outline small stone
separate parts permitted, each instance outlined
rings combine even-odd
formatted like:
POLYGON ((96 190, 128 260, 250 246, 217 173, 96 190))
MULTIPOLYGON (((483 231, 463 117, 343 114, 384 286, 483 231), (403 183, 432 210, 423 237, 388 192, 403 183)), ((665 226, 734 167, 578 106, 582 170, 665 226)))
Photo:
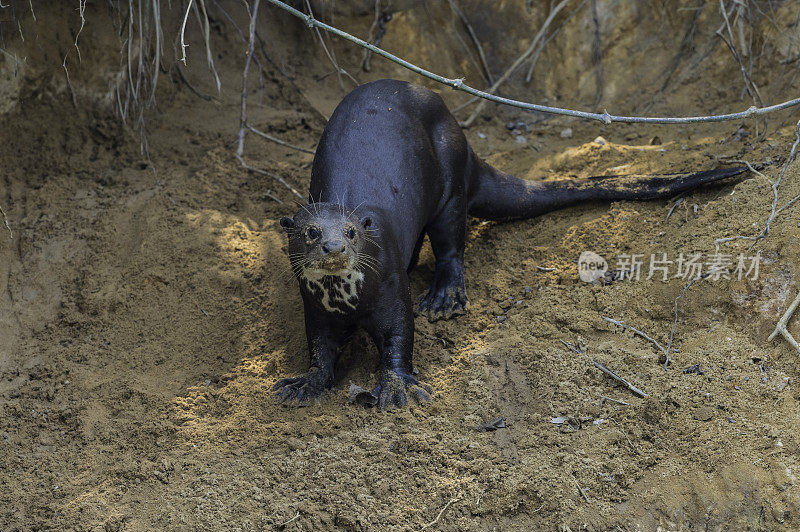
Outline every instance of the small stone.
POLYGON ((498 323, 502 323, 506 321, 507 320, 507 316, 503 315, 499 315, 495 317, 498 323))
POLYGON ((480 139, 486 139, 487 137, 486 133, 478 132, 477 135, 480 139))
POLYGON ((527 143, 527 139, 522 135, 517 135, 515 138, 516 143, 519 144, 523 144, 527 143))
POLYGON ((789 383, 789 379, 784 376, 777 376, 772 379, 771 385, 774 389, 779 392, 783 390, 789 383))
POLYGON ((714 414, 714 409, 710 407, 701 407, 694 412, 694 418, 699 421, 709 421, 713 418, 714 414))
POLYGON ((662 143, 662 141, 659 136, 656 136, 652 137, 649 143, 651 145, 661 145, 662 143))
POLYGON ((593 143, 600 145, 604 145, 608 143, 607 142, 605 138, 601 136, 597 136, 593 141, 593 143))
POLYGON ((564 128, 560 133, 560 137, 563 138, 572 138, 573 136, 573 130, 570 128, 564 128))

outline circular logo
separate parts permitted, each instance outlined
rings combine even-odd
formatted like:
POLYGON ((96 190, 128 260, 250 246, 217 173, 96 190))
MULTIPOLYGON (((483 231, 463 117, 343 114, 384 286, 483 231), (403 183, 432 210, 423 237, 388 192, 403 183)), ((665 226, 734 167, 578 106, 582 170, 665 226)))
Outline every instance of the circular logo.
POLYGON ((594 282, 602 278, 608 269, 608 263, 602 256, 590 251, 584 251, 580 256, 578 260, 578 271, 580 279, 585 282, 590 283, 594 282))

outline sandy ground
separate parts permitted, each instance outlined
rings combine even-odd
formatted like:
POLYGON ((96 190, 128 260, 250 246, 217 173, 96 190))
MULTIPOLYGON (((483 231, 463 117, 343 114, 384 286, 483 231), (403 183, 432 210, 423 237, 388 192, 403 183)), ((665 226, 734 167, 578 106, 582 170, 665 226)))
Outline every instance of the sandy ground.
MULTIPOLYGON (((749 174, 670 200, 582 205, 527 221, 501 224, 470 221, 466 276, 471 305, 468 315, 434 325, 418 317, 413 357, 421 378, 436 389, 431 402, 388 413, 346 404, 348 385, 374 386, 378 369, 377 352, 365 336, 358 336, 342 355, 335 387, 318 402, 302 408, 280 404, 270 389, 276 379, 305 371, 307 359, 300 297, 288 268, 285 237, 276 220, 295 211, 291 193, 268 178, 243 172, 233 157, 233 138, 238 118, 237 55, 228 49, 217 60, 224 79, 231 80, 210 104, 178 82, 167 89, 149 125, 150 162, 139 152, 139 138, 102 111, 72 108, 63 87, 42 98, 30 98, 0 117, 0 201, 15 235, 0 227, 0 528, 6 530, 232 530, 419 529, 442 515, 434 527, 447 530, 710 529, 790 530, 800 528, 798 444, 800 355, 782 340, 766 341, 776 322, 798 291, 800 202, 781 212, 766 239, 723 244, 723 253, 761 257, 758 278, 704 279, 689 287, 672 264, 669 277, 588 284, 578 280, 577 259, 584 250, 601 254, 614 269, 621 253, 649 255, 702 253, 707 262, 719 237, 760 234, 769 213, 773 192, 763 176, 749 174), (603 320, 606 316, 640 329, 666 347, 681 294, 669 368, 662 368, 662 352, 652 342, 603 320), (649 394, 643 399, 616 384, 592 365, 596 359, 649 394), (475 428, 502 415, 507 427, 487 433, 475 428)), ((700 127, 603 126, 487 108, 486 118, 465 132, 476 151, 499 168, 530 179, 629 173, 662 173, 715 167, 722 156, 767 163, 763 175, 776 180, 794 137, 792 114, 771 121, 766 140, 755 142, 753 122, 700 127), (514 132, 505 127, 508 120, 526 122, 514 132)), ((319 57, 302 75, 303 95, 277 73, 265 77, 252 116, 275 136, 311 149, 341 93, 334 75, 315 82, 327 70, 319 57)), ((299 191, 306 188, 311 156, 250 137, 245 151, 248 162, 283 176, 299 191)), ((735 110, 746 105, 734 90, 708 96, 700 81, 681 85, 659 110, 702 107, 705 97, 735 110)), ((422 294, 432 275, 433 258, 427 244, 412 279, 412 294, 422 294)), ((787 168, 780 190, 780 206, 800 193, 800 164, 787 168)), ((359 79, 407 75, 385 66, 359 79)), ((451 107, 466 100, 461 94, 442 92, 451 107)), ((360 56, 338 50, 354 71, 360 56)), ((210 92, 206 78, 198 76, 195 85, 210 92)), ((800 338, 800 319, 789 330, 800 338)))

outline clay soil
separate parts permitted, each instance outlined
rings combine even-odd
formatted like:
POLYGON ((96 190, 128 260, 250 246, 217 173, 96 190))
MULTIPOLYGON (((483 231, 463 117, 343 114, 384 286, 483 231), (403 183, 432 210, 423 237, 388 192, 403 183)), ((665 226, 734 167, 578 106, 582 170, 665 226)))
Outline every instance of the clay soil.
MULTIPOLYGON (((676 172, 717 167, 722 157, 767 163, 761 175, 749 173, 670 200, 582 204, 531 220, 500 224, 470 220, 466 270, 469 314, 434 324, 417 317, 413 359, 420 378, 435 388, 431 402, 390 412, 347 404, 350 383, 370 388, 378 379, 378 356, 367 336, 358 335, 342 354, 333 390, 305 407, 281 404, 270 389, 276 379, 305 372, 308 363, 301 300, 285 254, 287 241, 276 220, 297 210, 292 193, 271 177, 245 172, 234 159, 244 45, 231 21, 219 15, 214 31, 222 91, 215 93, 197 29, 190 33, 189 88, 178 76, 163 75, 157 106, 147 114, 149 159, 140 152, 140 135, 120 123, 102 97, 101 65, 117 66, 117 51, 86 28, 82 68, 73 62, 74 104, 57 53, 41 43, 20 78, 13 77, 14 61, 5 58, 0 136, 0 200, 14 237, 0 227, 0 530, 421 530, 619 530, 794 530, 799 528, 800 354, 782 339, 766 340, 800 288, 800 202, 779 213, 766 239, 723 243, 721 252, 762 257, 757 278, 705 279, 688 286, 687 278, 623 280, 595 285, 578 280, 577 258, 583 250, 597 252, 615 268, 617 254, 713 255, 717 238, 761 234, 772 204, 772 188, 793 143, 797 112, 771 116, 765 138, 758 139, 754 120, 703 126, 608 126, 488 106, 466 134, 476 152, 497 167, 528 179, 676 172), (662 349, 603 317, 636 327, 666 347, 675 322, 670 365, 664 370, 662 349), (592 362, 599 361, 647 393, 641 398, 605 376, 592 362), (476 427, 503 416, 506 427, 482 433, 476 427)), ((711 7, 698 21, 697 40, 666 87, 661 87, 693 14, 670 4, 675 19, 666 24, 659 10, 643 14, 634 8, 604 19, 605 65, 601 110, 654 114, 719 112, 750 107, 740 73, 725 45, 707 50, 719 21, 711 7)), ((306 26, 263 5, 267 46, 251 78, 251 121, 270 134, 311 149, 344 90, 306 26)), ((542 72, 564 70, 531 88, 512 78, 506 94, 592 109, 597 79, 591 64, 591 8, 588 4, 543 57, 542 72)), ((457 43, 429 25, 457 23, 445 5, 397 13, 383 45, 450 76, 466 70, 476 86, 483 82, 457 43)), ((501 2, 502 17, 477 16, 482 2, 465 2, 485 42, 496 76, 526 47, 533 30, 506 37, 495 30, 521 20, 535 31, 544 17, 501 2)), ((312 156, 249 135, 244 158, 305 192, 312 156)), ((360 71, 361 53, 345 43, 329 41, 339 61, 362 82, 387 76, 415 81, 439 91, 452 109, 468 98, 373 57, 373 72, 360 71)), ((775 47, 766 67, 788 70, 782 85, 764 73, 760 79, 771 104, 792 93, 792 48, 775 47)), ((67 21, 42 9, 38 39, 71 44, 67 21)), ((422 294, 432 277, 433 257, 427 243, 411 280, 413 297, 422 294)), ((800 164, 792 163, 782 179, 779 206, 800 194, 800 164)), ((334 20, 358 35, 367 36, 373 15, 335 14, 334 20)), ((239 3, 222 1, 240 28, 246 27, 239 3)), ((102 23, 105 7, 96 5, 89 22, 102 23)), ((792 21, 797 9, 789 5, 777 21, 792 21)), ((800 339, 800 315, 788 328, 800 339)), ((37 27, 23 16, 23 30, 37 27)))

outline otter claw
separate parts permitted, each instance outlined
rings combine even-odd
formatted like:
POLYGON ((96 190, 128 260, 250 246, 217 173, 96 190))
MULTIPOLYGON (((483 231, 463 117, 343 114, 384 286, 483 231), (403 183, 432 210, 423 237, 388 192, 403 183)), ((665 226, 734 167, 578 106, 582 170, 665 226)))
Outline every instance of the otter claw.
POLYGON ((420 297, 417 313, 427 317, 431 323, 440 319, 449 319, 456 315, 465 314, 468 302, 464 287, 449 287, 436 291, 428 291, 420 297))
POLYGON ((414 377, 408 373, 395 371, 387 371, 383 376, 379 384, 372 390, 371 395, 377 398, 377 406, 382 409, 388 409, 404 407, 408 404, 410 396, 418 405, 430 399, 432 388, 428 385, 420 382, 414 377))
POLYGON ((282 402, 288 402, 295 401, 302 403, 317 397, 330 387, 328 383, 332 381, 332 376, 321 370, 314 368, 302 376, 293 378, 284 378, 279 380, 273 385, 272 390, 277 391, 278 396, 282 402))

